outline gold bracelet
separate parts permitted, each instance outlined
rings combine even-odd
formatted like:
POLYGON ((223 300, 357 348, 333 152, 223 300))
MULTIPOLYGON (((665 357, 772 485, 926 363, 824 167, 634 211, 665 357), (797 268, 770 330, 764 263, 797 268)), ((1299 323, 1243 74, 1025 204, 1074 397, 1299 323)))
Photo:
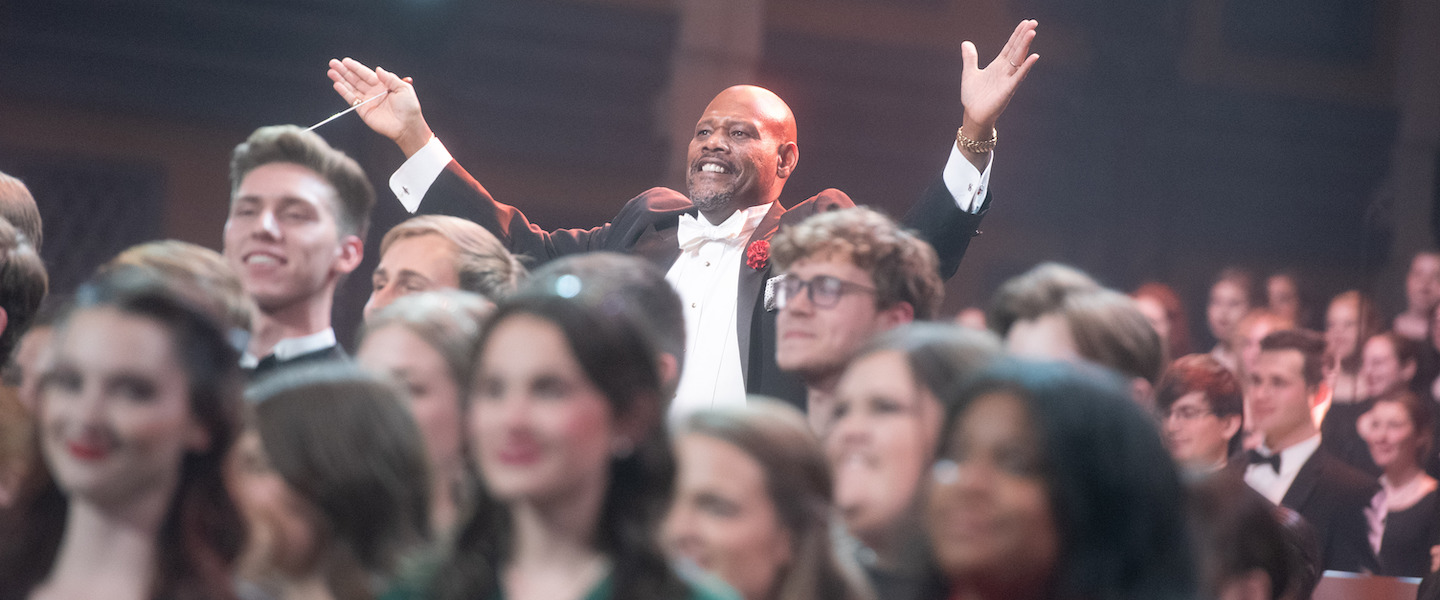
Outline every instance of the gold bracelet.
POLYGON ((957 128, 956 142, 960 147, 974 154, 983 154, 991 152, 995 147, 998 140, 998 131, 988 140, 979 141, 968 138, 963 134, 963 128, 957 128))

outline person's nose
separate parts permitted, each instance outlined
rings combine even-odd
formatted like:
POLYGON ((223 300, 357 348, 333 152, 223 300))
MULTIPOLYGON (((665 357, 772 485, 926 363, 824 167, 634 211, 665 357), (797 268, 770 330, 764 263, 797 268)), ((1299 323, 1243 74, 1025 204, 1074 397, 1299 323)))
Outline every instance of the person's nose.
POLYGON ((281 236, 281 231, 277 220, 273 211, 266 210, 261 213, 257 223, 258 226, 252 231, 252 235, 259 237, 263 236, 278 240, 281 236))
POLYGON ((386 307, 396 299, 396 288, 398 287, 393 284, 387 284, 373 291, 363 310, 364 319, 368 320, 373 314, 386 307))

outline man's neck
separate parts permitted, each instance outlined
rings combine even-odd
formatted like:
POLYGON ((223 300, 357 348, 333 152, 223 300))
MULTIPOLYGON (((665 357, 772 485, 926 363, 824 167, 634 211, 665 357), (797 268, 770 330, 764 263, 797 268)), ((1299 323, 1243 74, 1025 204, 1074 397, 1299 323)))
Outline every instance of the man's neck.
POLYGON ((1266 436, 1265 445, 1273 454, 1278 454, 1287 449, 1318 435, 1318 431, 1308 418, 1305 425, 1302 425, 1286 432, 1266 436))
POLYGON ((830 427, 835 399, 835 392, 838 382, 844 371, 837 372, 814 376, 807 375, 803 376, 805 382, 807 394, 806 414, 812 429, 817 436, 822 436, 830 427))
POLYGON ((254 314, 253 331, 247 350, 256 357, 264 357, 270 354, 278 342, 284 339, 306 336, 331 328, 331 311, 333 292, 332 288, 324 293, 301 302, 277 309, 271 310, 257 309, 254 314))
POLYGON ((713 225, 718 225, 724 222, 737 212, 774 202, 777 199, 772 199, 755 202, 751 204, 730 203, 724 206, 710 210, 702 210, 700 211, 707 221, 713 225))

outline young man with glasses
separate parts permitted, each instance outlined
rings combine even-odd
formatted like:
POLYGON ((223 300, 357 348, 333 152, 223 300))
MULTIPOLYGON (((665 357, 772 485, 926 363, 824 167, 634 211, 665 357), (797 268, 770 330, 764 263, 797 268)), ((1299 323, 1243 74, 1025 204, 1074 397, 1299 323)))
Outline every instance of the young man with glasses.
POLYGON ((1161 378, 1156 393, 1157 416, 1164 439, 1172 457, 1187 476, 1200 477, 1220 470, 1225 466, 1242 423, 1242 395, 1240 386, 1234 375, 1218 361, 1208 354, 1191 354, 1174 361, 1161 378))
POLYGON ((864 206, 818 214, 775 236, 771 255, 779 275, 770 285, 770 295, 778 312, 776 319, 776 359, 780 369, 800 375, 807 389, 806 411, 811 415, 811 425, 823 427, 829 413, 835 387, 852 353, 876 334, 915 320, 933 320, 943 296, 943 285, 938 273, 936 252, 929 244, 878 212, 864 206))

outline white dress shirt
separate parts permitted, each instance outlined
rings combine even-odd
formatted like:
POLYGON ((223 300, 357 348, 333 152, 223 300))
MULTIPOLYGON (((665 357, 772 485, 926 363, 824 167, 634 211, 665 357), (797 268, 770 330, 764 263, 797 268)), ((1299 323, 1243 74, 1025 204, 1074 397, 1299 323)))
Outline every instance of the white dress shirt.
MULTIPOLYGON (((710 224, 704 215, 682 216, 682 221, 693 220, 702 229, 713 229, 715 239, 704 239, 688 244, 681 240, 681 253, 665 277, 677 291, 682 301, 686 327, 686 349, 682 373, 676 395, 670 407, 670 419, 677 421, 692 412, 705 408, 744 406, 746 390, 737 337, 738 287, 740 269, 750 268, 744 264, 747 241, 771 208, 772 202, 734 213, 721 225, 710 224)), ((688 228, 690 224, 682 222, 681 227, 688 228)))
MULTIPOLYGON (((1273 503, 1279 505, 1295 479, 1300 469, 1319 447, 1321 442, 1321 437, 1318 433, 1313 436, 1280 451, 1280 470, 1277 474, 1270 464, 1252 464, 1247 466, 1244 477, 1245 482, 1273 503)), ((1263 457, 1274 454, 1262 444, 1257 450, 1263 457)))
MULTIPOLYGON (((277 361, 283 363, 295 357, 338 345, 337 338, 332 327, 315 333, 303 336, 282 339, 273 346, 271 353, 277 361)), ((254 369, 264 357, 255 357, 248 349, 241 354, 240 367, 248 369, 254 369)))
MULTIPOLYGON (((740 365, 736 318, 739 269, 744 268, 745 243, 771 206, 767 204, 736 213, 730 218, 743 220, 743 233, 735 244, 707 243, 696 248, 683 250, 680 257, 667 273, 667 279, 676 289, 684 304, 687 338, 684 365, 676 399, 671 406, 671 418, 677 418, 698 408, 744 404, 744 376, 740 365)), ((429 188, 453 158, 438 138, 433 137, 422 149, 408 159, 390 178, 388 185, 408 212, 415 213, 429 188)), ((953 144, 941 178, 960 209, 970 213, 977 213, 989 184, 993 153, 983 172, 976 169, 953 144)), ((710 225, 703 216, 697 217, 706 225, 710 225)))

